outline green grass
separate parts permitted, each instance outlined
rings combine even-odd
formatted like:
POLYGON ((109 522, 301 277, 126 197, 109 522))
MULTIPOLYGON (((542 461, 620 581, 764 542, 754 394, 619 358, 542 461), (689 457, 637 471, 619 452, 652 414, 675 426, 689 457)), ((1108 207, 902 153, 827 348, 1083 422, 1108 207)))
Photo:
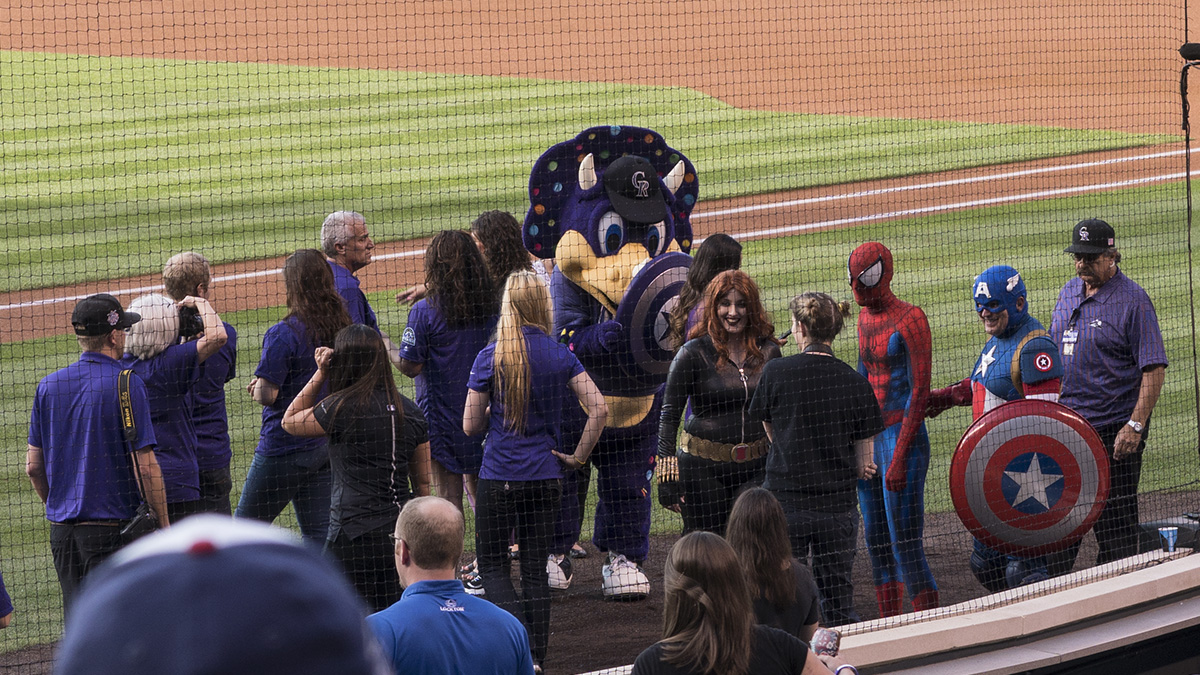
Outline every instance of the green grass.
MULTIPOLYGON (((893 287, 900 297, 922 306, 930 319, 934 343, 933 384, 940 387, 967 376, 986 338, 973 312, 969 282, 982 268, 1002 262, 1014 265, 1025 276, 1033 314, 1046 323, 1060 287, 1074 272, 1062 249, 1072 222, 1100 213, 1116 225, 1125 257, 1122 268, 1154 298, 1170 360, 1164 392, 1154 415, 1154 432, 1146 449, 1141 491, 1196 489, 1198 473, 1196 413, 1186 249, 1182 244, 1183 188, 1177 184, 963 212, 745 243, 745 268, 761 285, 767 306, 773 310, 777 328, 787 325, 785 307, 792 294, 816 289, 849 299, 844 266, 849 251, 864 240, 879 239, 893 249, 898 271, 893 287)), ((0 442, 12 451, 0 470, 0 500, 9 515, 0 526, 0 560, 19 611, 17 623, 6 632, 4 650, 55 639, 60 630, 59 593, 48 554, 47 529, 42 510, 23 475, 23 449, 32 392, 41 376, 76 359, 74 339, 60 337, 0 345, 0 442)), ((228 388, 234 454, 235 500, 257 439, 260 410, 242 390, 258 359, 263 332, 284 313, 281 307, 226 314, 239 331, 239 374, 228 388)), ((959 407, 928 423, 934 453, 927 480, 926 505, 931 513, 951 510, 947 481, 951 451, 970 422, 970 410, 959 407)), ((407 311, 390 300, 392 289, 370 289, 382 327, 394 336, 401 333, 407 311)), ((653 533, 668 534, 680 531, 679 517, 654 506, 653 533)), ((837 356, 853 363, 856 350, 852 321, 834 345, 837 356)), ((411 396, 411 382, 397 377, 405 392, 411 396)), ((1178 514, 1143 513, 1144 520, 1178 514)), ((583 536, 590 539, 590 512, 583 536)), ((295 526, 289 515, 281 524, 295 526)))
POLYGON ((529 168, 544 149, 596 124, 633 124, 655 128, 698 165, 703 200, 1157 143, 1172 137, 1023 126, 827 116, 742 110, 688 88, 546 81, 389 71, 101 57, 0 51, 0 73, 7 101, 0 123, 0 212, 20 216, 5 232, 0 250, 0 292, 157 272, 166 252, 193 249, 221 262, 281 255, 314 243, 321 218, 333 209, 350 208, 366 213, 377 241, 414 238, 463 224, 483 209, 502 208, 523 214, 529 168))

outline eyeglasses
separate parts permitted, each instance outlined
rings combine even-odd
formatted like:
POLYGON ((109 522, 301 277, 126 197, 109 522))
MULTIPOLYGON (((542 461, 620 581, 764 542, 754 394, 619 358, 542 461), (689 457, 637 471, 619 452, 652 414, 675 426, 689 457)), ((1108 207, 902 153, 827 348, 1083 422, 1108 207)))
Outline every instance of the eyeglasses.
POLYGON ((1074 253, 1073 257, 1076 262, 1083 262, 1090 265, 1096 262, 1099 258, 1101 254, 1088 254, 1074 253))

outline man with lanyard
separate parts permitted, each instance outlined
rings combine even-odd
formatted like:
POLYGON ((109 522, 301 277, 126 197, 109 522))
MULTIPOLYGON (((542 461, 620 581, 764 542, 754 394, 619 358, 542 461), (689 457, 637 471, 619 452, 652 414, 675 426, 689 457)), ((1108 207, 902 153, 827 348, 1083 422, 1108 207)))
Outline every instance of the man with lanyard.
POLYGON ((45 377, 37 387, 29 427, 26 470, 34 489, 44 504, 51 525, 50 540, 52 557, 63 594, 64 613, 69 608, 84 577, 122 545, 122 527, 132 520, 141 500, 139 490, 153 511, 161 528, 168 525, 166 499, 160 469, 154 454, 155 440, 145 386, 135 374, 128 375, 128 405, 133 419, 123 422, 121 368, 118 363, 125 346, 125 330, 141 319, 138 314, 125 312, 112 295, 100 294, 82 299, 74 309, 71 319, 82 353, 78 361, 45 377), (124 428, 132 426, 126 439, 124 428))
POLYGON ((1052 315, 1051 336, 1059 346, 1065 364, 1060 402, 1074 409, 1095 428, 1106 448, 1110 462, 1110 487, 1108 499, 1094 529, 1099 549, 1097 565, 1137 554, 1139 526, 1137 494, 1144 449, 1152 412, 1163 386, 1167 358, 1153 303, 1145 291, 1120 271, 1121 254, 1116 247, 1114 230, 1107 222, 1094 218, 1081 221, 1074 227, 1071 244, 1064 251, 1074 256, 1076 276, 1063 287, 1052 315))
MULTIPOLYGON (((1022 278, 1014 267, 997 265, 989 268, 975 278, 972 286, 975 309, 989 338, 981 352, 971 376, 949 387, 931 391, 926 417, 932 418, 951 407, 971 405, 974 420, 1006 402, 1025 398, 1058 401, 1062 362, 1057 348, 1038 320, 1028 313, 1027 292, 1022 278)), ((970 569, 984 587, 994 593, 1049 578, 1046 556, 1026 557, 1002 554, 975 540, 969 563, 970 569)))

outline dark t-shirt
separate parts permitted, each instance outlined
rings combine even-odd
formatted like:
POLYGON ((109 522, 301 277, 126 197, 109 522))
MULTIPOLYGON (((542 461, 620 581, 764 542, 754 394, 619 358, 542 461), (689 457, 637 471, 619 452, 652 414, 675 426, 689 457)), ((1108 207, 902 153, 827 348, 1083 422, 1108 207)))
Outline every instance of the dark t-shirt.
POLYGON ((774 437, 766 468, 765 488, 778 493, 787 492, 803 509, 829 513, 843 513, 854 508, 857 502, 854 442, 872 437, 884 430, 880 409, 868 381, 851 367, 830 355, 809 352, 770 361, 766 365, 750 407, 750 413, 755 419, 772 423, 774 437))
POLYGON ((425 419, 416 404, 401 395, 404 417, 403 422, 397 425, 385 392, 377 391, 366 406, 360 408, 348 403, 340 409, 336 417, 331 414, 340 396, 335 392, 314 407, 314 416, 329 437, 329 454, 333 481, 329 538, 334 540, 341 531, 352 539, 379 528, 394 525, 400 508, 412 495, 408 480, 408 464, 415 449, 428 440, 425 419))
POLYGON ((795 577, 796 589, 794 598, 782 608, 777 608, 764 598, 760 596, 754 600, 753 607, 757 623, 782 630, 794 636, 800 637, 802 629, 807 626, 819 623, 820 617, 820 609, 817 589, 814 578, 809 568, 793 558, 791 569, 795 577))
MULTIPOLYGON (((808 645, 797 638, 777 629, 757 624, 753 630, 749 672, 753 675, 798 675, 803 671, 809 650, 808 645)), ((655 643, 641 653, 635 661, 631 675, 701 675, 695 671, 685 670, 663 661, 663 643, 655 643)))

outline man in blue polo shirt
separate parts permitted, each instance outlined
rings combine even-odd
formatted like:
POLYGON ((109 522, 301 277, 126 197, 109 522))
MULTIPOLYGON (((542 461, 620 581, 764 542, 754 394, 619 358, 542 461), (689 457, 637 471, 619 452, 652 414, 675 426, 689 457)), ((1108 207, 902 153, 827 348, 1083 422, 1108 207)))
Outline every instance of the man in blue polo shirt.
POLYGON ((372 262, 374 243, 367 229, 364 216, 354 211, 338 211, 328 215, 322 224, 321 237, 322 247, 333 271, 336 290, 343 299, 352 321, 379 330, 376 316, 361 288, 355 273, 372 262))
POLYGON ((63 595, 64 612, 68 609, 83 578, 122 545, 121 529, 132 519, 141 500, 140 491, 154 511, 162 528, 168 525, 165 491, 154 451, 156 441, 150 417, 145 385, 136 375, 130 376, 129 391, 133 417, 133 437, 124 439, 118 379, 122 369, 118 362, 125 349, 125 330, 141 319, 138 314, 123 311, 121 304, 111 295, 99 294, 82 299, 74 309, 71 319, 82 353, 78 361, 45 377, 37 387, 28 435, 27 473, 51 523, 50 540, 52 556, 63 595))
POLYGON ((1095 218, 1081 221, 1074 227, 1071 244, 1064 252, 1074 255, 1076 276, 1063 287, 1053 312, 1050 334, 1059 347, 1064 363, 1060 402, 1074 409, 1096 429, 1107 450, 1110 462, 1110 489, 1108 499, 1094 528, 1099 550, 1096 563, 1100 564, 1137 554, 1139 527, 1137 494, 1144 449, 1151 417, 1163 385, 1167 360, 1154 306, 1146 292, 1118 269, 1122 257, 1116 246, 1114 229, 1106 222, 1095 218))
POLYGON ((398 675, 434 673, 485 675, 528 675, 535 672, 525 629, 513 615, 487 601, 467 594, 457 576, 457 565, 463 549, 464 519, 456 507, 448 501, 437 497, 420 497, 407 502, 399 516, 396 528, 396 564, 405 592, 400 600, 387 609, 369 616, 367 620, 398 675))

